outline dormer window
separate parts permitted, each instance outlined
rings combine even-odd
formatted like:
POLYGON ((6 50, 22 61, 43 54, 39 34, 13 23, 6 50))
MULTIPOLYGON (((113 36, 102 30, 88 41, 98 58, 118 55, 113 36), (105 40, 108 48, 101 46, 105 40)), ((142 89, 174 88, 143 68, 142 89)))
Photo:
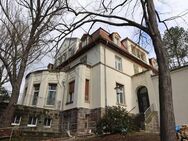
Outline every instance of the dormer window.
POLYGON ((82 47, 86 46, 89 42, 90 37, 89 36, 88 34, 84 34, 81 40, 82 40, 82 47))
POLYGON ((119 44, 119 37, 115 36, 114 44, 115 42, 115 44, 119 44))
POLYGON ((136 48, 136 46, 131 45, 131 48, 132 54, 143 61, 146 61, 146 57, 145 53, 138 48, 136 48))
POLYGON ((121 45, 121 43, 120 38, 121 38, 119 34, 117 33, 112 33, 112 39, 115 44, 119 46, 121 45))

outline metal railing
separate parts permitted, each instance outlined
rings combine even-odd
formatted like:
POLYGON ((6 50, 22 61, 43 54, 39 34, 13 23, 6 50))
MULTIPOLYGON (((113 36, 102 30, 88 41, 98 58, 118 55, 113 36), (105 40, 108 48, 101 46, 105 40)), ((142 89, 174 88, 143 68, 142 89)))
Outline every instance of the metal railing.
POLYGON ((145 119, 147 119, 150 115, 151 113, 155 111, 155 107, 154 104, 151 104, 149 108, 148 106, 148 108, 144 113, 145 119))

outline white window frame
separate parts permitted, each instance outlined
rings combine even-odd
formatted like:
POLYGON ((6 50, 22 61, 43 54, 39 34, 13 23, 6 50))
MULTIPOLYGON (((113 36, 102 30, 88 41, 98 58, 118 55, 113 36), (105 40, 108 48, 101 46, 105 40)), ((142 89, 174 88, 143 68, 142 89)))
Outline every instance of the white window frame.
MULTIPOLYGON (((36 117, 31 117, 32 119, 30 124, 29 122, 27 125, 29 127, 36 127, 37 126, 38 118, 36 117), (36 118, 36 120, 35 124, 33 124, 34 120, 34 118, 36 118)), ((29 118, 30 118, 30 117, 29 117, 29 118)))
POLYGON ((47 128, 51 128, 52 120, 52 118, 44 118, 44 127, 47 128), (49 119, 50 121, 50 125, 47 125, 48 121, 49 119), (47 119, 46 121, 45 123, 45 119, 47 119))
POLYGON ((57 84, 55 83, 49 83, 48 86, 48 93, 46 101, 46 105, 49 106, 55 106, 56 100, 57 91, 57 84), (55 91, 55 95, 54 104, 49 104, 48 101, 49 92, 53 92, 54 93, 55 91), (55 85, 56 87, 55 89, 50 89, 50 85, 55 85))
POLYGON ((40 89, 40 84, 34 84, 33 87, 34 87, 33 96, 32 102, 32 106, 36 106, 38 102, 38 100, 40 89), (33 104, 33 101, 35 97, 35 96, 37 92, 37 97, 36 104, 33 104), (37 85, 39 88, 37 91, 35 88, 37 85))
POLYGON ((10 124, 12 125, 16 125, 19 126, 21 121, 21 116, 15 115, 14 117, 14 121, 10 124), (19 122, 17 124, 16 122, 18 117, 20 117, 19 122))
POLYGON ((115 69, 121 71, 123 70, 122 62, 122 58, 118 56, 115 55, 115 69))
POLYGON ((118 83, 116 83, 116 101, 117 105, 125 105, 125 94, 124 85, 122 85, 118 83), (122 103, 121 100, 121 96, 122 98, 122 103))

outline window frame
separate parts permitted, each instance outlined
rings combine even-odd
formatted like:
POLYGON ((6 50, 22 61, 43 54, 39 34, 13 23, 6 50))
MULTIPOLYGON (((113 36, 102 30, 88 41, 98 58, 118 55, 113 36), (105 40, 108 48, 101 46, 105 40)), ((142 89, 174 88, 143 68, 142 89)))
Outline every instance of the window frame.
POLYGON ((123 71, 123 69, 122 58, 116 55, 115 56, 115 69, 119 71, 123 71))
POLYGON ((14 120, 11 124, 11 125, 18 126, 20 125, 21 121, 21 116, 19 115, 14 115, 14 120), (19 121, 20 122, 16 123, 17 119, 18 116, 19 117, 19 121))
POLYGON ((44 127, 47 128, 51 128, 52 122, 52 118, 46 117, 44 119, 44 127), (50 125, 48 125, 48 120, 50 120, 50 125), (46 120, 46 121, 45 122, 45 120, 46 120), (47 124, 46 125, 46 123, 47 123, 47 124))
POLYGON ((34 89, 33 93, 32 106, 36 106, 38 102, 38 100, 40 89, 40 84, 38 83, 33 85, 34 89), (36 100, 36 101, 34 105, 34 100, 36 100), (38 87, 38 89, 35 88, 38 87))
POLYGON ((71 81, 70 81, 68 85, 68 89, 67 98, 66 104, 70 104, 73 103, 74 99, 75 87, 75 80, 71 81), (71 89, 71 94, 70 92, 71 89))
POLYGON ((49 106, 55 106, 56 101, 57 89, 57 84, 55 83, 49 83, 48 86, 48 93, 46 101, 46 105, 49 106), (54 102, 51 102, 54 104, 51 104, 48 100, 50 92, 53 92, 53 95, 55 91, 54 102), (55 89, 52 89, 51 86, 55 86, 55 89), (50 90, 50 88, 51 88, 51 89, 50 90), (48 104, 48 102, 49 102, 49 103, 48 104))
POLYGON ((89 103, 90 101, 90 92, 89 94, 90 87, 90 80, 89 79, 85 79, 85 93, 84 98, 86 103, 89 103))
POLYGON ((30 127, 36 127, 37 126, 38 118, 35 116, 29 116, 29 118, 27 126, 30 127), (31 117, 31 123, 29 123, 30 119, 31 117), (34 121, 35 119, 35 123, 34 125, 34 121))
POLYGON ((120 84, 121 83, 116 83, 116 104, 119 105, 125 105, 126 104, 125 99, 125 92, 124 85, 120 84), (118 90, 120 88, 122 88, 121 92, 122 90, 122 93, 119 93, 118 90), (121 101, 122 101, 122 102, 121 103, 121 101))

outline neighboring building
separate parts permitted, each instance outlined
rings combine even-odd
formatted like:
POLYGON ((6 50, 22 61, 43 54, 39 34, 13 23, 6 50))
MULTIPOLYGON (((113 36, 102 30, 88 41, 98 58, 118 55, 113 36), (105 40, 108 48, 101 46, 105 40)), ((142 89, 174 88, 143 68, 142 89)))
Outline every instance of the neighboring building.
MULTIPOLYGON (((32 72, 26 76, 25 91, 22 104, 29 107, 42 108, 44 109, 60 111, 61 118, 60 123, 61 130, 70 130, 74 132, 86 132, 94 129, 97 120, 104 114, 106 106, 122 106, 132 113, 140 115, 145 115, 145 119, 146 129, 151 130, 158 128, 158 113, 159 109, 158 90, 157 64, 155 59, 148 59, 148 52, 128 38, 122 40, 119 34, 115 32, 111 34, 100 28, 91 35, 84 34, 81 39, 75 38, 69 38, 65 39, 60 50, 59 51, 56 56, 54 65, 50 64, 47 70, 32 72)), ((185 93, 187 89, 186 85, 181 92, 181 85, 177 90, 176 88, 180 83, 182 79, 185 80, 184 84, 188 84, 188 79, 186 79, 188 69, 186 66, 183 71, 174 70, 172 73, 172 80, 174 81, 178 80, 179 83, 173 83, 175 110, 178 113, 177 118, 177 123, 187 122, 186 118, 182 118, 182 114, 176 106, 176 98, 178 99, 179 92, 184 93, 184 97, 188 97, 185 93), (184 78, 176 78, 179 74, 184 78)), ((53 124, 53 120, 51 117, 51 121, 53 124)))

